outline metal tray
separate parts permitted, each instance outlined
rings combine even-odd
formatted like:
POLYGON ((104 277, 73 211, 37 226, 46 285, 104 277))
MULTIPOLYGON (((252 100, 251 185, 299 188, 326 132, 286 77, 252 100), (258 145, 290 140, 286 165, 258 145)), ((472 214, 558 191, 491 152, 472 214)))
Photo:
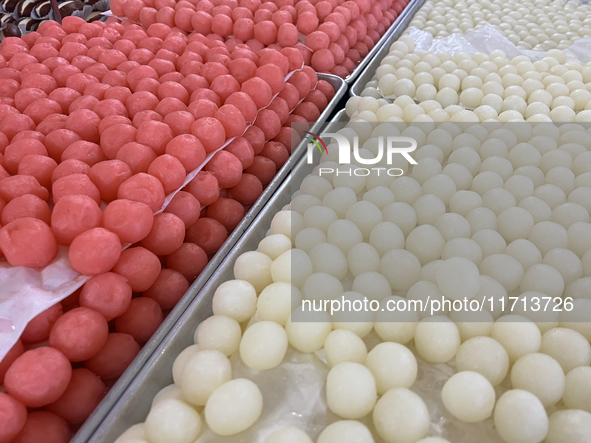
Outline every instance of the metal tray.
POLYGON ((388 55, 390 45, 398 39, 406 29, 416 13, 424 4, 426 0, 412 0, 405 10, 389 30, 368 55, 364 61, 367 60, 365 64, 362 62, 359 67, 363 66, 363 71, 354 82, 350 89, 349 94, 352 96, 360 96, 367 83, 372 80, 376 70, 380 65, 382 59, 388 55), (373 53, 377 46, 377 50, 373 53))
MULTIPOLYGON (((230 253, 234 254, 236 245, 257 216, 264 211, 268 211, 267 205, 295 166, 305 149, 305 143, 300 143, 286 162, 247 213, 244 218, 231 234, 178 303, 127 369, 114 385, 92 414, 74 436, 70 443, 86 443, 89 439, 140 372, 157 349, 173 328, 201 290, 211 281, 220 281, 216 276, 224 260, 230 253)), ((318 73, 318 78, 327 81, 335 90, 335 95, 310 130, 313 134, 320 132, 320 128, 330 117, 345 94, 347 88, 343 79, 334 75, 318 73)))
POLYGON ((353 82, 357 83, 357 78, 365 72, 365 68, 371 63, 373 65, 375 60, 377 59, 381 60, 384 56, 380 55, 384 46, 389 42, 392 41, 393 34, 395 34, 399 28, 403 30, 393 38, 395 40, 397 40, 401 33, 408 25, 417 11, 425 2, 425 0, 411 0, 407 6, 397 18, 367 55, 354 70, 354 71, 345 78, 345 82, 350 86, 353 82))
MULTIPOLYGON (((300 154, 288 176, 234 247, 224 259, 200 292, 191 302, 178 321, 165 337, 132 382, 89 440, 88 443, 112 443, 126 430, 133 425, 144 421, 150 409, 153 398, 164 387, 172 383, 172 368, 175 359, 183 349, 193 344, 193 334, 199 323, 212 315, 212 299, 215 291, 221 283, 233 278, 233 266, 236 259, 244 252, 256 250, 258 244, 264 237, 275 214, 290 202, 292 187, 299 185, 305 176, 311 172, 314 166, 307 163, 303 151, 299 150, 300 154)), ((342 110, 337 113, 332 122, 346 121, 346 113, 342 110)))

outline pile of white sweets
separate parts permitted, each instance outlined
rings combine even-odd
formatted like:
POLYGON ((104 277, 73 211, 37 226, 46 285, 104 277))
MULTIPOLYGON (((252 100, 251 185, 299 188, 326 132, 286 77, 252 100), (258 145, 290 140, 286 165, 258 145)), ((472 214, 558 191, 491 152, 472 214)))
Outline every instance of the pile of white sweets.
POLYGON ((174 384, 161 390, 145 422, 131 427, 116 443, 198 443, 204 431, 231 437, 249 428, 259 420, 265 400, 258 385, 245 378, 233 378, 232 355, 259 372, 280 366, 288 349, 325 356, 328 371, 324 395, 328 409, 340 419, 315 436, 293 427, 269 431, 260 443, 440 443, 461 441, 454 434, 454 422, 475 423, 493 420, 500 443, 588 443, 591 432, 591 185, 591 131, 575 124, 504 124, 457 125, 450 122, 432 125, 354 123, 338 132, 347 136, 359 135, 359 155, 367 159, 376 155, 379 136, 400 134, 418 140, 414 167, 402 159, 396 165, 407 172, 402 176, 344 174, 360 165, 337 165, 337 147, 330 144, 314 174, 306 176, 288 208, 275 215, 268 234, 256 250, 239 256, 234 267, 235 279, 221 284, 213 297, 213 315, 197 327, 194 344, 177 356, 173 371, 174 384), (343 321, 342 314, 315 313, 315 322, 292 321, 291 312, 302 314, 302 300, 341 299, 356 301, 366 297, 386 306, 389 301, 466 298, 484 303, 484 309, 469 317, 465 312, 370 312, 353 322, 343 321), (440 392, 444 407, 431 417, 431 405, 415 392, 419 365, 448 363, 454 373, 440 392), (523 305, 534 306, 535 298, 553 297, 546 309, 523 309, 523 305), (318 175, 318 167, 338 169, 342 174, 318 175), (443 424, 443 435, 436 438, 434 423, 443 424), (520 297, 512 311, 509 297, 520 297), (566 310, 566 297, 572 298, 571 312, 566 310))
POLYGON ((531 62, 527 56, 519 56, 509 60, 502 50, 495 50, 490 55, 458 53, 453 56, 446 52, 433 53, 427 52, 414 53, 415 41, 406 35, 391 45, 389 54, 382 61, 376 72, 375 79, 369 82, 361 94, 364 98, 352 97, 347 104, 347 113, 352 120, 359 119, 374 122, 393 122, 397 121, 416 122, 516 122, 520 121, 537 122, 591 122, 591 63, 568 62, 563 51, 556 49, 550 50, 542 60, 531 62))
POLYGON ((578 39, 591 35, 591 5, 575 0, 536 0, 532 1, 504 0, 427 0, 414 17, 410 25, 428 32, 434 37, 439 38, 454 34, 466 34, 487 24, 495 26, 507 39, 520 48, 539 51, 546 51, 550 49, 565 49, 578 39))

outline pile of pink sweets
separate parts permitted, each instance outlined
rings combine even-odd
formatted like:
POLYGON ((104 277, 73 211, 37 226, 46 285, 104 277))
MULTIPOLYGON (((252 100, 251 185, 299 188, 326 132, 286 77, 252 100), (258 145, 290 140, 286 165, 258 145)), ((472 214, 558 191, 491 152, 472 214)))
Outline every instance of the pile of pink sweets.
POLYGON ((189 32, 193 31, 223 39, 230 45, 245 43, 256 51, 265 47, 277 49, 295 47, 302 52, 305 63, 319 72, 332 73, 345 79, 368 53, 405 8, 410 0, 277 0, 273 1, 245 0, 111 0, 110 7, 115 16, 125 17, 146 27, 158 22, 189 32))
POLYGON ((228 236, 289 156, 301 136, 290 126, 292 122, 315 122, 334 94, 334 89, 303 64, 303 54, 295 48, 253 50, 247 45, 227 43, 156 22, 145 29, 127 20, 87 23, 76 17, 66 17, 62 25, 49 21, 21 39, 7 38, 0 43, 0 224, 0 249, 9 264, 41 269, 53 261, 60 245, 69 246, 69 260, 74 270, 92 277, 79 291, 36 317, 0 364, 0 383, 7 393, 0 392, 0 442, 66 443, 122 373, 228 236), (165 197, 181 187, 189 173, 195 170, 216 152, 191 182, 175 195, 162 213, 165 197))

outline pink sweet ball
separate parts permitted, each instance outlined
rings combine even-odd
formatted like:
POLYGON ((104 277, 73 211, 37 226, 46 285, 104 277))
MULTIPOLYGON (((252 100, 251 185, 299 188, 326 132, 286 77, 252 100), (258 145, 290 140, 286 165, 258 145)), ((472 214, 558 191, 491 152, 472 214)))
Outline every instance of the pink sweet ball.
POLYGON ((182 274, 191 283, 203 270, 208 263, 208 259, 207 255, 203 249, 194 243, 186 242, 171 254, 167 256, 167 267, 182 274))
POLYGON ((246 128, 246 122, 244 116, 236 106, 229 104, 225 104, 216 111, 214 118, 221 122, 225 130, 226 138, 231 138, 239 136, 243 134, 246 128))
POLYGON ((75 159, 83 162, 92 167, 94 165, 104 160, 104 155, 99 145, 94 143, 81 140, 73 143, 62 153, 61 162, 70 159, 75 159))
POLYGON ((283 166, 289 157, 289 152, 284 145, 279 142, 271 141, 266 143, 264 148, 260 155, 264 157, 268 158, 274 162, 278 171, 282 166, 283 166))
POLYGON ((140 347, 131 335, 122 333, 109 333, 105 346, 94 356, 85 362, 85 366, 95 374, 106 380, 114 379, 120 376, 127 368, 140 351, 140 347))
POLYGON ((261 156, 256 156, 254 160, 252 165, 244 171, 257 177, 263 185, 269 184, 275 175, 277 170, 276 165, 273 161, 265 157, 261 156))
POLYGON ((20 433, 15 438, 11 443, 35 443, 41 441, 48 443, 66 443, 70 441, 71 437, 71 432, 66 421, 62 418, 56 415, 46 411, 37 411, 29 413, 26 417, 26 421, 24 426, 20 433))
POLYGON ((73 370, 70 382, 66 390, 58 400, 46 406, 46 410, 63 418, 73 424, 81 423, 88 418, 103 398, 107 391, 107 387, 99 377, 86 368, 78 368, 73 370))
POLYGON ((257 112, 257 108, 254 102, 251 97, 247 94, 243 92, 237 92, 230 95, 225 101, 225 105, 232 105, 236 107, 242 114, 246 123, 249 124, 253 122, 256 117, 257 112))
POLYGON ((47 156, 48 154, 46 148, 39 140, 29 138, 21 140, 14 141, 5 148, 4 155, 4 163, 7 170, 13 174, 17 174, 19 165, 23 158, 28 155, 38 155, 47 156))
POLYGON ((192 101, 188 107, 188 111, 193 115, 194 119, 199 119, 205 117, 213 117, 218 108, 218 106, 213 102, 207 99, 197 99, 192 101))
POLYGON ((53 260, 57 254, 57 243, 54 235, 50 227, 42 221, 35 218, 27 217, 17 219, 7 224, 0 231, 0 249, 8 261, 13 266, 22 266, 36 268, 43 268, 53 260))
POLYGON ((146 237, 152 228, 154 218, 153 211, 145 204, 140 202, 124 199, 118 199, 108 204, 104 211, 103 220, 104 227, 117 235, 122 243, 136 243, 146 237))
POLYGON ((108 322, 123 314, 128 308, 132 298, 132 290, 124 277, 113 272, 110 272, 92 277, 83 287, 79 299, 80 306, 93 309, 103 315, 108 322))
POLYGON ((73 269, 82 274, 87 275, 97 275, 107 272, 112 269, 117 262, 121 254, 121 243, 117 235, 103 228, 93 228, 77 236, 72 242, 69 249, 69 260, 73 269))
POLYGON ((153 150, 148 146, 133 141, 122 146, 117 153, 116 159, 126 163, 134 174, 142 172, 147 172, 150 165, 157 157, 153 150))
POLYGON ((0 197, 8 202, 15 198, 28 194, 32 194, 37 196, 43 200, 47 200, 49 196, 47 189, 41 186, 34 176, 16 175, 14 176, 6 177, 0 180, 0 197))
POLYGON ((87 360, 97 353, 104 345, 106 341, 108 333, 108 325, 106 319, 99 313, 92 309, 84 307, 80 307, 69 311, 63 315, 54 323, 49 336, 49 342, 50 346, 62 352, 70 361, 75 362, 87 360))
POLYGON ((255 62, 247 58, 236 58, 229 62, 229 71, 232 76, 241 84, 245 81, 255 76, 257 66, 255 62))
POLYGON ((229 152, 223 150, 218 152, 217 152, 205 166, 204 170, 214 174, 221 188, 229 188, 235 186, 240 180, 242 172, 242 164, 238 158, 229 152))
POLYGON ((245 213, 244 207, 238 202, 230 198, 220 198, 211 205, 207 207, 207 216, 221 223, 225 227, 228 232, 232 231, 240 222, 243 218, 245 213))
POLYGON ((215 174, 201 170, 195 177, 186 187, 185 190, 191 193, 199 202, 202 207, 209 205, 218 199, 220 195, 220 186, 215 174))
POLYGON ((212 152, 221 147, 224 143, 226 139, 226 135, 224 127, 220 121, 212 117, 204 117, 195 121, 191 127, 191 131, 194 136, 198 138, 207 153, 212 152))
POLYGON ((27 418, 27 409, 22 403, 6 393, 0 392, 0 441, 7 442, 11 442, 19 433, 24 428, 27 418))
POLYGON ((100 138, 100 145, 105 155, 108 159, 114 159, 118 151, 124 144, 135 141, 137 131, 133 126, 125 124, 116 124, 104 130, 100 138))
POLYGON ((227 238, 228 234, 226 228, 218 221, 208 217, 202 217, 192 227, 187 230, 186 235, 186 240, 197 245, 207 254, 213 254, 220 248, 227 238))
POLYGON ((267 109, 272 111, 276 113, 279 119, 281 125, 285 124, 288 120, 290 111, 289 106, 285 100, 280 97, 275 97, 267 109))
POLYGON ((96 187, 99 189, 101 200, 108 202, 114 200, 117 196, 117 192, 120 185, 132 176, 131 170, 127 164, 119 160, 106 160, 98 163, 92 166, 89 175, 89 177, 96 187))
POLYGON ((186 177, 186 172, 182 163, 174 156, 167 154, 163 154, 153 160, 148 169, 149 174, 159 179, 163 186, 165 194, 168 194, 181 187, 186 177))
POLYGON ((252 125, 254 126, 249 127, 243 135, 244 138, 248 140, 252 147, 255 155, 259 154, 262 150, 265 142, 265 137, 263 132, 259 127, 252 125))
POLYGON ((75 195, 79 194, 86 195, 93 199, 97 204, 100 203, 100 193, 97 187, 93 184, 87 174, 75 173, 60 178, 53 183, 52 187, 52 191, 54 203, 57 203, 62 198, 69 195, 75 195))
POLYGON ((153 283, 161 270, 161 265, 159 259, 155 254, 143 247, 133 247, 123 251, 119 260, 113 268, 113 272, 117 273, 125 278, 133 291, 134 292, 142 292, 150 287, 153 283))
POLYGON ((248 205, 254 203, 263 192, 263 186, 260 180, 256 176, 247 173, 243 173, 240 182, 235 186, 230 189, 232 198, 243 205, 248 205))
POLYGON ((37 343, 46 340, 49 336, 50 330, 55 322, 63 313, 63 309, 61 304, 57 303, 36 316, 28 323, 21 336, 21 340, 27 343, 37 343))
POLYGON ((166 154, 171 155, 179 160, 187 172, 192 171, 202 164, 206 156, 205 148, 199 139, 193 135, 189 134, 183 134, 175 137, 168 143, 165 150, 166 154))
POLYGON ((142 294, 145 296, 154 299, 160 306, 164 310, 173 308, 187 291, 189 287, 189 284, 187 280, 181 273, 171 269, 162 269, 162 270, 158 277, 152 286, 142 294))
POLYGON ((180 218, 183 222, 185 226, 186 230, 197 221, 200 216, 201 205, 197 199, 191 193, 183 191, 178 191, 166 207, 165 212, 173 214, 180 218))
POLYGON ((266 140, 273 139, 279 132, 281 128, 281 121, 278 115, 273 111, 269 109, 262 109, 259 113, 255 122, 255 125, 263 131, 266 140))
POLYGON ((37 408, 57 400, 66 390, 71 378, 72 368, 67 358, 58 350, 48 346, 44 346, 26 352, 15 360, 5 375, 4 386, 8 394, 28 407, 37 408))
POLYGON ((151 231, 141 242, 143 246, 155 254, 161 256, 168 255, 178 248, 183 242, 185 230, 185 225, 182 219, 171 213, 164 212, 154 216, 154 223, 151 231))
POLYGON ((117 199, 126 199, 143 203, 147 205, 154 212, 159 211, 164 204, 165 198, 164 188, 158 179, 148 174, 142 173, 134 175, 121 184, 118 189, 117 194, 117 199))
POLYGON ((269 84, 262 79, 258 77, 254 77, 249 79, 242 83, 241 87, 241 91, 249 95, 259 109, 267 106, 270 102, 273 96, 271 88, 269 84))
POLYGON ((243 169, 247 168, 251 165, 254 158, 254 151, 251 145, 247 139, 243 137, 236 137, 224 150, 230 153, 237 157, 240 161, 243 169))
POLYGON ((1 212, 1 222, 3 226, 19 218, 30 217, 38 219, 49 225, 51 221, 51 212, 47 203, 35 195, 29 194, 25 194, 10 201, 1 212))
POLYGON ((118 332, 131 335, 138 343, 143 344, 151 337, 163 321, 163 313, 158 303, 154 300, 148 297, 139 297, 132 300, 131 304, 127 311, 121 316, 115 319, 115 327, 118 332))
POLYGON ((74 174, 81 174, 88 175, 90 171, 90 167, 85 163, 81 161, 73 159, 67 159, 69 160, 62 161, 55 169, 52 175, 52 184, 59 179, 66 176, 74 174))
POLYGON ((87 230, 101 226, 102 218, 102 213, 97 203, 91 198, 85 195, 69 195, 62 198, 55 204, 54 209, 51 215, 51 224, 52 230, 58 242, 64 245, 70 245, 74 238, 87 230))

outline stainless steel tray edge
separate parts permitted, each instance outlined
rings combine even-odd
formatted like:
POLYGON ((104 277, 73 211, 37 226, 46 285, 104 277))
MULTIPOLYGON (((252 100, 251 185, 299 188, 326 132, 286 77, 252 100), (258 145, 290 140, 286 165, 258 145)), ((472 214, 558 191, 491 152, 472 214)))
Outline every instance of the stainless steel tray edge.
POLYGON ((349 96, 359 96, 365 87, 366 83, 372 80, 376 70, 379 67, 382 60, 389 52, 390 44, 397 40, 406 29, 416 13, 424 4, 426 0, 412 0, 403 13, 395 22, 388 32, 384 35, 383 40, 378 49, 374 54, 372 59, 365 64, 363 71, 355 80, 349 91, 349 96))
MULTIPOLYGON (((172 366, 177 355, 184 349, 193 344, 193 335, 198 324, 212 314, 212 299, 215 291, 219 284, 233 277, 233 266, 235 261, 242 253, 256 249, 260 240, 264 238, 274 215, 290 202, 292 188, 301 182, 305 176, 311 172, 314 166, 307 164, 302 150, 300 157, 264 208, 251 223, 247 231, 237 242, 186 309, 152 354, 87 442, 92 443, 112 443, 127 429, 134 424, 143 422, 148 414, 153 399, 160 389, 172 383, 172 366)), ((343 109, 334 116, 329 125, 346 121, 347 117, 343 109)))
POLYGON ((390 39, 390 38, 400 24, 404 22, 404 30, 410 21, 407 17, 412 12, 411 19, 422 4, 424 4, 425 0, 411 0, 407 6, 380 39, 369 52, 366 57, 363 58, 360 63, 349 76, 344 79, 348 86, 357 81, 356 80, 365 69, 367 65, 375 60, 377 53, 381 51, 383 47, 390 39))
MULTIPOLYGON (((196 296, 214 275, 224 259, 232 250, 260 212, 264 210, 268 202, 278 190, 300 158, 305 148, 305 143, 301 143, 292 153, 289 158, 247 213, 244 218, 231 234, 203 271, 190 287, 187 292, 166 318, 151 338, 144 346, 136 358, 113 386, 99 405, 73 437, 70 443, 83 443, 88 442, 92 435, 112 409, 119 399, 135 379, 148 360, 177 322, 196 296)), ((316 134, 320 128, 330 117, 346 92, 347 86, 343 79, 335 75, 318 73, 318 78, 329 82, 335 90, 335 95, 310 130, 316 134)))

